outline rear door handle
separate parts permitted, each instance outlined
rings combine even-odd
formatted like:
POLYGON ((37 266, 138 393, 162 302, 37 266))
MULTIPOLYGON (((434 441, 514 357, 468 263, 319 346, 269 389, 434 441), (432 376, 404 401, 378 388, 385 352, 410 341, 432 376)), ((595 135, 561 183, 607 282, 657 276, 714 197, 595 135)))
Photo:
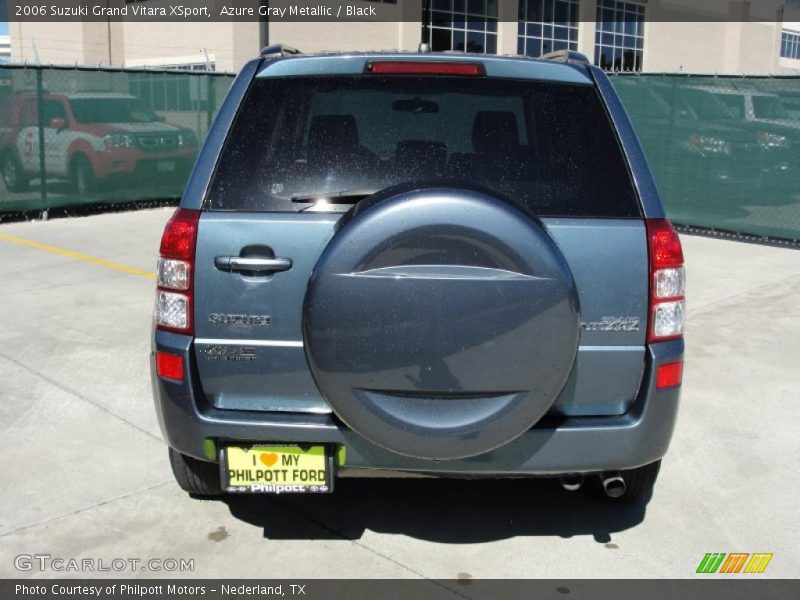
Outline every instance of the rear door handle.
POLYGON ((270 258, 250 257, 231 256, 227 257, 216 257, 214 261, 216 268, 226 271, 237 272, 242 272, 269 273, 290 270, 293 264, 291 259, 282 257, 270 258))

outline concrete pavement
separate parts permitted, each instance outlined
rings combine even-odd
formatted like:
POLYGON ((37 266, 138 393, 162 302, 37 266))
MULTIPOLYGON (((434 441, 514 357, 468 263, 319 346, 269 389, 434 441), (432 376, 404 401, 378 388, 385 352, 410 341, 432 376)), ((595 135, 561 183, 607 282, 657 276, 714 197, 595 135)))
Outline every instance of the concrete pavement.
POLYGON ((62 558, 194 559, 193 573, 122 571, 123 576, 270 577, 406 577, 451 578, 691 577, 705 552, 774 552, 774 557, 763 577, 794 577, 800 560, 796 515, 800 491, 796 469, 800 448, 800 367, 800 252, 696 237, 683 237, 689 280, 689 317, 683 403, 671 451, 666 457, 653 500, 643 509, 598 505, 582 494, 565 494, 554 481, 344 480, 334 495, 317 497, 237 497, 224 501, 193 501, 174 485, 152 405, 147 361, 154 281, 146 275, 154 270, 160 234, 171 209, 153 210, 0 226, 0 577, 59 576, 65 573, 15 570, 15 555, 43 553, 62 558), (42 244, 133 267, 136 274, 43 248, 42 244), (3 235, 33 241, 33 246, 3 239, 3 235))

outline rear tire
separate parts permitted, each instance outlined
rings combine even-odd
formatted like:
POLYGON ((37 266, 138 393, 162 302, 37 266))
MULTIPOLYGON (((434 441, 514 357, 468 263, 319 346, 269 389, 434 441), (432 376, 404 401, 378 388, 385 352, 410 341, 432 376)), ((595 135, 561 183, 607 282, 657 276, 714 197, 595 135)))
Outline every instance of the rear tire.
POLYGON ((70 171, 70 177, 72 185, 74 191, 81 195, 85 195, 94 192, 97 188, 97 181, 91 163, 88 158, 82 155, 78 155, 73 159, 70 171))
POLYGON ((21 165, 16 157, 12 152, 8 152, 3 158, 2 165, 2 174, 5 186, 7 190, 14 193, 18 193, 27 191, 29 187, 29 180, 25 175, 21 165))
POLYGON ((222 495, 218 465, 211 462, 201 461, 189 456, 184 455, 171 448, 169 448, 169 457, 174 477, 179 486, 187 493, 198 496, 211 497, 222 495))

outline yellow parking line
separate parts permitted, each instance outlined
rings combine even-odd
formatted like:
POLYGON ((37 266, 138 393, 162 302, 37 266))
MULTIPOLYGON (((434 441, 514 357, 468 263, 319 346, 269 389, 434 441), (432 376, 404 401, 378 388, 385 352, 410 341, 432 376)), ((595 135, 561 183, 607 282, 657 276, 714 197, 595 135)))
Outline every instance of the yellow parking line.
POLYGON ((155 273, 150 272, 117 262, 99 258, 93 256, 70 250, 37 242, 30 240, 2 233, 0 233, 0 240, 49 252, 117 271, 150 279, 155 279, 155 273))

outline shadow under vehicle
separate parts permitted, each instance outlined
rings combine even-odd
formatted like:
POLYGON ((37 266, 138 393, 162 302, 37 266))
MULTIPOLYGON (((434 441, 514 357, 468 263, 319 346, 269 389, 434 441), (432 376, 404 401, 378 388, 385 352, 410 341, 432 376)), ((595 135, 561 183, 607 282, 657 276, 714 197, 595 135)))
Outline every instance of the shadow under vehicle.
POLYGON ((277 540, 361 539, 366 531, 402 535, 416 539, 449 544, 476 544, 520 537, 551 536, 566 538, 591 535, 597 543, 610 544, 614 534, 638 526, 645 519, 648 497, 635 503, 621 505, 611 502, 597 502, 582 494, 565 494, 555 479, 520 478, 467 480, 461 479, 379 479, 345 478, 337 480, 336 494, 328 496, 282 494, 278 496, 252 495, 229 495, 223 499, 233 517, 263 530, 263 538, 277 540))

